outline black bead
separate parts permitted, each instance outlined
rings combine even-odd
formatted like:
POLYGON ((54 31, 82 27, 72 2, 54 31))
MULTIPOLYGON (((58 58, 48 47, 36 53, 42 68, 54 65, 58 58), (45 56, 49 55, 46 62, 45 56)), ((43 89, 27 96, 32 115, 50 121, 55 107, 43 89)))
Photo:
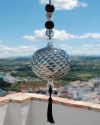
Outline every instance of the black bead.
POLYGON ((54 23, 52 21, 48 21, 45 23, 45 27, 48 29, 52 29, 54 27, 54 23))
POLYGON ((45 8, 46 11, 49 12, 53 12, 55 8, 54 7, 53 5, 47 4, 45 8))

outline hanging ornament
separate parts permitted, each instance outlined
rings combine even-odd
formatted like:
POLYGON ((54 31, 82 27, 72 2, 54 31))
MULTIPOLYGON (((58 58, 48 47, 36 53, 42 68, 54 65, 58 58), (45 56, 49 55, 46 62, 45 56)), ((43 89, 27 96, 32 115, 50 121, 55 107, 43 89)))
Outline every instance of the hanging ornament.
POLYGON ((45 17, 46 17, 47 22, 45 24, 46 29, 47 27, 46 33, 47 37, 50 37, 47 39, 48 45, 47 43, 47 47, 45 47, 36 51, 33 55, 30 62, 32 70, 36 75, 42 78, 47 80, 48 81, 47 85, 48 91, 50 95, 49 99, 48 100, 48 104, 47 117, 47 121, 51 123, 54 123, 54 121, 52 113, 52 100, 51 96, 53 87, 54 89, 54 85, 53 83, 54 79, 56 79, 62 77, 67 74, 69 70, 71 65, 71 61, 69 56, 64 50, 56 48, 53 45, 53 41, 52 37, 54 36, 54 31, 51 29, 54 27, 54 23, 51 21, 54 19, 54 15, 51 13, 54 11, 54 7, 55 6, 51 5, 51 0, 49 0, 49 4, 45 6, 47 7, 45 8, 48 13, 47 13, 45 17))

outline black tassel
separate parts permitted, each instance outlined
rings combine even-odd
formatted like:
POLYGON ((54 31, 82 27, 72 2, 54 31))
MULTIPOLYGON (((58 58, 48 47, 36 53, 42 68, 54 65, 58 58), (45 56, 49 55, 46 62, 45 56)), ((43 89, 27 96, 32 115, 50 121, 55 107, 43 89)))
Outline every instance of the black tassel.
POLYGON ((54 121, 52 114, 52 97, 51 99, 52 88, 50 86, 49 90, 50 98, 49 96, 48 102, 48 106, 47 117, 47 121, 51 123, 51 124, 55 122, 54 121))

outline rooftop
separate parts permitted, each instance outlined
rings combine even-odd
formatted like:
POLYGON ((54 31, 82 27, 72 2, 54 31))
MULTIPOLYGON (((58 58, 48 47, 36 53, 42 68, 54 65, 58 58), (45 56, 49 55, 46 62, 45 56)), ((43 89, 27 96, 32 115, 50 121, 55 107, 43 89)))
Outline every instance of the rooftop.
POLYGON ((78 80, 77 81, 71 82, 69 83, 72 84, 80 84, 82 82, 78 80))
POLYGON ((85 94, 84 96, 91 98, 96 97, 97 96, 99 92, 92 92, 94 93, 85 94))
POLYGON ((5 76, 3 79, 8 82, 11 81, 9 82, 13 81, 17 81, 17 79, 15 77, 11 76, 5 76))

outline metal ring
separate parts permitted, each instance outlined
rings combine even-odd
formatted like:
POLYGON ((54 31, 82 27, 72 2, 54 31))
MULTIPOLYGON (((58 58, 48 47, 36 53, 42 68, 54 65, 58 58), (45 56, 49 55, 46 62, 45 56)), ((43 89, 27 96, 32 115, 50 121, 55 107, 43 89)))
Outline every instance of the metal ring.
POLYGON ((50 86, 53 90, 54 87, 54 84, 47 83, 47 88, 48 90, 50 86))

